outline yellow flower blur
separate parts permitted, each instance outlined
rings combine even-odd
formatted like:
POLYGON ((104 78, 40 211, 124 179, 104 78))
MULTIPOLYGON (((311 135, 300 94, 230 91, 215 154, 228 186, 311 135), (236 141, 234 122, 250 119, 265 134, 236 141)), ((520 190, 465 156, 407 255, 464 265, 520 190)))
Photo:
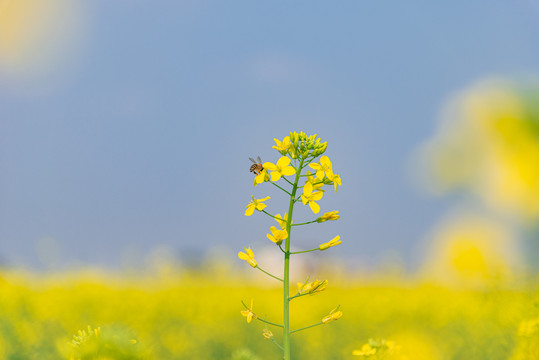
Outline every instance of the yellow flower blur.
POLYGON ((245 250, 245 254, 244 252, 240 252, 238 253, 238 257, 242 260, 244 260, 248 262, 252 267, 256 267, 257 265, 257 263, 255 259, 254 260, 254 255, 253 251, 249 248, 244 248, 245 250))
POLYGON ((537 219, 539 215, 539 150, 539 129, 534 111, 537 101, 537 94, 525 92, 518 84, 496 80, 490 80, 479 84, 460 94, 450 104, 438 132, 429 142, 423 152, 426 167, 437 189, 442 191, 463 188, 475 194, 493 209, 518 216, 525 220, 537 219))
POLYGON ((267 205, 263 203, 265 201, 271 198, 268 196, 262 199, 255 199, 252 195, 252 200, 246 207, 245 215, 250 217, 253 213, 255 209, 259 211, 262 211, 267 205))
POLYGON ((371 347, 369 344, 364 344, 361 349, 362 350, 354 350, 352 354, 352 355, 357 356, 370 356, 376 354, 376 348, 371 347))

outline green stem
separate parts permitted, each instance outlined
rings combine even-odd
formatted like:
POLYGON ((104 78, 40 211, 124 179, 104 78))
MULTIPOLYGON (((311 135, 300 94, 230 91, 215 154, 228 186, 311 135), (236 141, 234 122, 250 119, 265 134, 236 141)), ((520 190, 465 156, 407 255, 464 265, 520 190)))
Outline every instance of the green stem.
POLYGON ((290 302, 289 297, 289 289, 290 281, 289 277, 290 257, 290 249, 291 227, 293 211, 298 183, 303 165, 304 160, 301 159, 297 168, 295 180, 293 186, 292 193, 290 194, 290 198, 286 229, 288 234, 285 244, 284 263, 283 301, 283 346, 284 360, 290 360, 291 358, 290 330, 289 313, 290 302))
POLYGON ((283 176, 281 177, 291 185, 293 186, 293 183, 291 182, 283 176))
POLYGON ((291 196, 290 192, 289 192, 280 186, 276 184, 275 183, 270 181, 271 185, 272 184, 286 193, 291 196))
POLYGON ((267 324, 282 328, 283 326, 284 325, 274 323, 263 319, 258 317, 257 315, 256 319, 267 324))
POLYGON ((295 332, 297 332, 310 328, 320 325, 325 324, 322 322, 321 322, 308 326, 298 329, 290 331, 290 335, 291 334, 295 332))
POLYGON ((289 298, 289 300, 293 300, 293 299, 301 297, 307 295, 312 295, 308 293, 303 293, 305 294, 297 294, 289 298))
POLYGON ((280 349, 284 351, 283 347, 276 342, 272 336, 270 339, 279 349, 280 349))
MULTIPOLYGON (((283 328, 283 325, 274 323, 263 319, 256 316, 256 320, 258 320, 271 325, 283 328)), ((253 310, 247 306, 242 300, 241 302, 245 308, 251 311, 253 310)))
POLYGON ((283 279, 277 277, 269 273, 261 268, 258 265, 255 267, 267 275, 273 278, 282 282, 283 282, 283 279))
POLYGON ((286 222, 287 220, 280 218, 277 217, 269 213, 264 210, 262 210, 260 211, 275 219, 279 221, 283 221, 286 222))
POLYGON ((296 226, 310 224, 316 222, 317 222, 318 219, 315 220, 303 223, 293 224, 292 225, 292 226, 296 226))
POLYGON ((292 252, 289 254, 298 254, 310 252, 320 250, 320 248, 313 248, 315 249, 306 250, 302 251, 292 252))

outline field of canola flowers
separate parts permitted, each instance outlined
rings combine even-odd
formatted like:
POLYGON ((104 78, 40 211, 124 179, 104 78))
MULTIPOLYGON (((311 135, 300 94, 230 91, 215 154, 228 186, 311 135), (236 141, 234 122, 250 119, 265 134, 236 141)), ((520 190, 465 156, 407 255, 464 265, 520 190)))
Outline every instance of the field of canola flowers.
MULTIPOLYGON (((271 342, 262 336, 263 324, 255 321, 247 325, 240 313, 242 300, 248 302, 254 297, 254 312, 267 319, 278 319, 281 315, 281 290, 277 287, 261 287, 235 273, 216 269, 204 271, 171 271, 151 276, 117 275, 98 270, 76 271, 66 274, 38 274, 6 269, 0 273, 0 359, 200 359, 261 360, 279 358, 280 352, 271 342)), ((295 359, 380 359, 374 356, 353 356, 352 352, 362 347, 370 338, 392 340, 400 349, 398 359, 512 360, 538 359, 539 350, 539 314, 539 288, 531 286, 510 289, 495 285, 473 290, 458 290, 401 279, 370 281, 339 280, 336 274, 328 285, 332 290, 301 298, 292 303, 292 328, 298 328, 326 315, 335 303, 340 303, 344 316, 337 321, 294 334, 292 353, 295 359)), ((278 338, 280 330, 269 327, 278 338)))

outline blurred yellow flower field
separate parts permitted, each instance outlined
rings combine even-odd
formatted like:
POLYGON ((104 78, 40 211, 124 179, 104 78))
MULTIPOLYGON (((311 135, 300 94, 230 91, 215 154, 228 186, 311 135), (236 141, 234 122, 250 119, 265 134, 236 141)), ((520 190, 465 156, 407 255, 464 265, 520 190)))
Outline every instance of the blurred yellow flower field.
MULTIPOLYGON (((0 359, 261 359, 278 359, 281 353, 262 335, 265 325, 278 337, 282 330, 258 322, 246 323, 239 311, 245 310, 240 301, 248 303, 254 297, 254 312, 264 318, 278 320, 282 313, 282 289, 256 286, 227 267, 204 272, 183 270, 166 271, 159 275, 120 275, 96 270, 44 275, 5 269, 0 278, 0 359)), ((539 352, 539 289, 535 287, 508 288, 494 284, 474 290, 459 290, 403 279, 361 281, 348 278, 344 283, 336 273, 330 279, 327 291, 292 302, 292 329, 310 324, 313 318, 323 319, 336 302, 345 316, 337 321, 292 335, 292 355, 298 359, 354 359, 370 338, 386 339, 399 347, 402 359, 533 359, 539 352)))

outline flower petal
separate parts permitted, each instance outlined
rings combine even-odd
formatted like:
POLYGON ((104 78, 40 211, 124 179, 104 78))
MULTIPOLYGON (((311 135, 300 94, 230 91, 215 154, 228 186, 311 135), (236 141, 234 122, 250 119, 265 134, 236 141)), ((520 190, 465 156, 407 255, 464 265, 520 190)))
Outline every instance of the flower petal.
POLYGON ((251 216, 254 212, 255 207, 254 204, 252 206, 248 206, 245 212, 245 216, 251 216))
POLYGON ((289 157, 283 156, 278 160, 277 165, 278 168, 282 168, 287 166, 289 165, 291 161, 289 157))
POLYGON ((263 168, 266 169, 273 171, 277 170, 277 166, 274 164, 270 162, 266 162, 263 164, 263 168))
POLYGON ((287 166, 281 170, 282 175, 286 176, 290 176, 295 174, 296 172, 296 170, 291 166, 287 166))
POLYGON ((307 197, 309 197, 311 194, 313 190, 313 185, 309 182, 307 182, 304 187, 303 190, 303 195, 307 197))
POLYGON ((271 174, 271 181, 275 182, 276 181, 280 180, 281 176, 281 173, 277 171, 273 171, 271 174))
POLYGON ((313 212, 313 213, 317 214, 320 210, 320 206, 315 202, 314 201, 310 201, 309 204, 309 206, 313 212))

